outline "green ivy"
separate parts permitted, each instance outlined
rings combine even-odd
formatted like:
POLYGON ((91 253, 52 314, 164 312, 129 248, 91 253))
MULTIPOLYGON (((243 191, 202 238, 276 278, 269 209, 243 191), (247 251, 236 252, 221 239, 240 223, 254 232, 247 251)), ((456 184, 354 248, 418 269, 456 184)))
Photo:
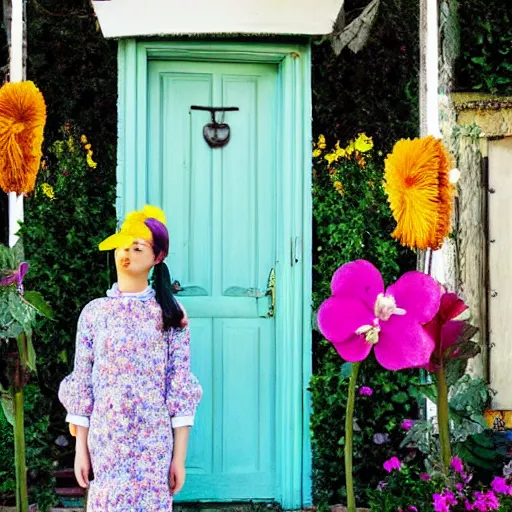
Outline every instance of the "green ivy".
MULTIPOLYGON (((25 429, 26 455, 28 470, 28 479, 30 494, 30 503, 37 503, 41 512, 46 511, 51 506, 56 504, 53 489, 55 482, 52 462, 54 454, 55 445, 48 436, 49 421, 48 408, 49 402, 40 392, 37 385, 31 384, 24 389, 25 405, 25 429)), ((13 428, 4 415, 0 413, 0 505, 14 505, 14 500, 16 489, 14 461, 14 451, 13 428)))
MULTIPOLYGON (((401 138, 418 136, 419 129, 419 0, 381 0, 378 14, 366 46, 357 55, 345 48, 338 57, 333 52, 329 42, 313 46, 312 84, 313 88, 313 126, 315 135, 324 134, 329 141, 347 140, 362 130, 372 135, 376 145, 385 152, 389 152, 396 141, 401 138)), ((348 23, 361 12, 370 0, 345 0, 344 5, 348 23)))
MULTIPOLYGON (((57 397, 58 388, 61 381, 72 369, 77 320, 81 310, 91 299, 104 295, 110 283, 108 256, 97 249, 97 244, 116 229, 114 204, 115 200, 115 173, 92 153, 87 160, 87 153, 94 150, 81 141, 81 132, 73 129, 64 129, 60 139, 51 144, 39 175, 35 192, 25 200, 25 223, 21 228, 26 258, 30 265, 30 271, 26 279, 26 287, 42 292, 54 311, 55 320, 39 319, 35 329, 34 344, 37 354, 38 382, 42 396, 47 400, 49 423, 45 438, 48 445, 53 445, 57 437, 62 436, 70 442, 68 430, 64 421, 65 413, 57 397)), ((54 450, 53 454, 58 465, 73 468, 73 447, 71 442, 69 446, 54 450)))
POLYGON ((512 11, 509 2, 501 0, 473 0, 459 2, 459 20, 461 35, 461 53, 456 70, 456 83, 459 90, 473 90, 496 94, 507 95, 512 95, 512 11))
MULTIPOLYGON (((320 140, 315 153, 322 152, 314 160, 313 199, 314 225, 314 308, 330 295, 330 280, 334 271, 342 264, 355 259, 367 259, 378 267, 387 283, 395 280, 403 269, 413 268, 415 263, 414 255, 402 249, 390 236, 394 225, 382 185, 383 173, 383 155, 379 152, 354 153, 349 157, 340 157, 329 165, 320 140)), ((362 366, 358 386, 370 386, 375 393, 369 397, 357 396, 355 414, 357 425, 354 442, 354 475, 359 504, 365 501, 365 489, 376 486, 384 461, 397 454, 404 435, 401 425, 402 420, 416 417, 418 413, 417 401, 408 392, 410 384, 418 380, 417 372, 386 372, 370 357, 362 366)), ((314 472, 313 477, 315 504, 323 505, 345 502, 344 445, 345 407, 348 383, 347 373, 342 370, 343 362, 331 345, 315 331, 314 335, 315 365, 311 386, 313 413, 311 421, 314 472)))

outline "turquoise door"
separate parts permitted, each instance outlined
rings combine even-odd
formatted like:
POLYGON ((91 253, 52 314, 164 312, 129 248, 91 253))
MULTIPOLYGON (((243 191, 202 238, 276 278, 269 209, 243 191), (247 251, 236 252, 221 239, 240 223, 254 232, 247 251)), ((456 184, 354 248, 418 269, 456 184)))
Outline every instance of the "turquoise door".
POLYGON ((148 63, 147 195, 151 204, 162 204, 167 214, 171 240, 171 251, 168 261, 173 277, 181 283, 179 298, 191 317, 192 345, 192 366, 205 391, 191 435, 186 485, 178 500, 216 500, 273 499, 277 497, 276 472, 276 354, 275 323, 267 290, 271 273, 276 266, 277 206, 276 190, 278 175, 276 163, 278 74, 277 65, 253 63, 185 62, 161 60, 148 63), (210 149, 203 137, 203 127, 211 120, 209 112, 190 110, 192 106, 239 107, 238 111, 225 113, 224 121, 231 127, 231 140, 224 148, 210 149))

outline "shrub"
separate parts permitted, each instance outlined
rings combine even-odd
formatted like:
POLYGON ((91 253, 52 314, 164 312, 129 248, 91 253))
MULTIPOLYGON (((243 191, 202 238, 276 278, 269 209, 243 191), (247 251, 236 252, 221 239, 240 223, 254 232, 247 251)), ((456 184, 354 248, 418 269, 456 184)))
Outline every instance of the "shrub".
MULTIPOLYGON (((413 268, 415 260, 413 254, 403 250, 389 237, 394 225, 382 186, 383 170, 383 154, 370 148, 373 143, 362 134, 345 148, 337 144, 332 151, 327 151, 325 138, 320 137, 314 148, 313 206, 314 218, 314 300, 315 309, 330 294, 329 285, 332 274, 339 266, 348 261, 364 258, 375 264, 388 283, 395 280, 403 268, 413 268)), ((373 388, 373 396, 358 396, 355 413, 357 425, 354 436, 354 470, 356 491, 360 496, 358 502, 364 502, 363 490, 369 486, 375 487, 382 463, 396 451, 403 437, 401 421, 417 415, 416 401, 408 392, 410 384, 418 379, 418 372, 389 372, 382 369, 370 358, 363 364, 358 385, 373 388)), ((344 482, 344 434, 345 406, 348 383, 348 371, 344 370, 339 355, 316 331, 314 335, 315 365, 311 386, 313 413, 311 421, 313 452, 314 502, 321 505, 343 502, 345 497, 344 482)))

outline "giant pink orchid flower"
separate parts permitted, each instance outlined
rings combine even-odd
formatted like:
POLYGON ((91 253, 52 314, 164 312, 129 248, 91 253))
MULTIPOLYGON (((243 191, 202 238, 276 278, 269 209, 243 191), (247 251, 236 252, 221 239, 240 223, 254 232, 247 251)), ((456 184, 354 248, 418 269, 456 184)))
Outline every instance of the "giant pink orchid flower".
POLYGON ((439 310, 441 295, 441 287, 432 277, 417 271, 407 272, 392 285, 385 289, 381 273, 367 260, 357 260, 341 266, 333 276, 331 286, 332 296, 321 305, 318 316, 319 327, 324 336, 331 341, 342 358, 347 361, 356 363, 365 359, 374 347, 376 360, 386 369, 395 370, 425 366, 429 361, 436 344, 421 325, 431 321, 439 310))

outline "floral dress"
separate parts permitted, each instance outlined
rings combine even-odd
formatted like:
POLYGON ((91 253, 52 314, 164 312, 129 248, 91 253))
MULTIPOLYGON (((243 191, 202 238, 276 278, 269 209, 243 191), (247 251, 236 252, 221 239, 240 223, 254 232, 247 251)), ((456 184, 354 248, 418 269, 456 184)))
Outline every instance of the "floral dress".
POLYGON ((169 474, 173 445, 173 428, 192 425, 196 408, 201 398, 202 390, 197 380, 190 370, 189 328, 162 332, 162 311, 151 287, 138 294, 121 294, 115 284, 105 298, 93 300, 82 311, 78 325, 74 371, 61 382, 58 397, 68 412, 67 421, 77 425, 89 427, 88 442, 94 479, 90 483, 87 512, 151 512, 172 510, 172 498, 169 487, 169 474))

